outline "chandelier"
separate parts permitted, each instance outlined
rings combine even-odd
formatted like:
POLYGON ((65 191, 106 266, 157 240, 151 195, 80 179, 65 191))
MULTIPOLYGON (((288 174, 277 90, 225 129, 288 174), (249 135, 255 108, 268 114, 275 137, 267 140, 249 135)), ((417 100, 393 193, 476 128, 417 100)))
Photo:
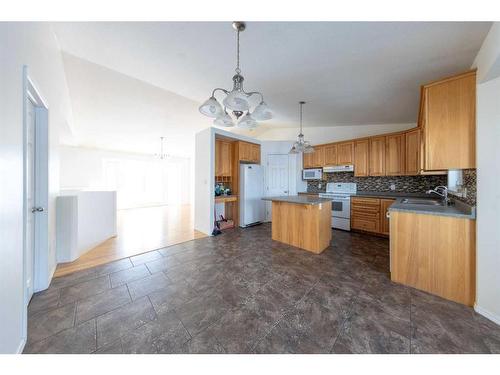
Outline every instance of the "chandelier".
POLYGON ((227 127, 231 127, 235 126, 235 121, 237 127, 251 129, 258 126, 258 121, 268 120, 272 118, 272 114, 264 100, 263 95, 259 92, 244 92, 243 85, 244 78, 241 74, 240 65, 240 32, 244 31, 246 27, 245 22, 233 22, 232 26, 236 30, 237 36, 236 40, 237 44, 236 65, 235 74, 232 79, 233 81, 233 87, 231 91, 226 90, 222 88, 215 88, 212 93, 211 97, 199 107, 199 111, 204 115, 216 119, 212 122, 218 126, 227 127), (253 96, 260 96, 259 104, 254 109, 252 113, 248 99, 253 96), (215 93, 219 91, 226 95, 222 101, 222 106, 215 97, 215 93))
POLYGON ((155 154, 155 157, 159 158, 161 160, 167 159, 169 156, 168 154, 164 152, 164 138, 166 137, 160 137, 160 152, 155 154))
POLYGON ((289 153, 291 154, 306 153, 306 154, 314 152, 314 148, 311 146, 309 141, 304 141, 304 136, 302 132, 302 123, 303 105, 307 102, 303 101, 299 101, 300 115, 300 132, 297 138, 297 140, 293 145, 289 153))

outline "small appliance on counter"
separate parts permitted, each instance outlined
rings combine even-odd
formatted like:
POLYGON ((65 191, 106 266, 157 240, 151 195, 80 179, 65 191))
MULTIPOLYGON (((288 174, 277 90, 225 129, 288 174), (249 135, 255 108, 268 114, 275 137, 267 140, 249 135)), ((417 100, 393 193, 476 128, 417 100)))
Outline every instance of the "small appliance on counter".
POLYGON ((263 222, 265 218, 265 202, 261 199, 264 195, 264 181, 263 166, 256 164, 240 164, 240 217, 239 224, 242 228, 263 222))
POLYGON ((323 172, 321 168, 316 168, 318 169, 304 169, 303 172, 303 177, 302 175, 303 180, 321 180, 322 178, 322 172, 323 172))
POLYGON ((320 193, 319 197, 329 198, 332 199, 331 224, 332 228, 336 228, 350 231, 350 215, 351 211, 350 206, 350 199, 351 195, 356 195, 357 187, 356 183, 337 183, 333 182, 327 184, 325 193, 320 193))
POLYGON ((329 173, 348 172, 353 172, 354 170, 354 166, 352 165, 338 165, 334 166, 327 166, 323 167, 323 173, 329 173))

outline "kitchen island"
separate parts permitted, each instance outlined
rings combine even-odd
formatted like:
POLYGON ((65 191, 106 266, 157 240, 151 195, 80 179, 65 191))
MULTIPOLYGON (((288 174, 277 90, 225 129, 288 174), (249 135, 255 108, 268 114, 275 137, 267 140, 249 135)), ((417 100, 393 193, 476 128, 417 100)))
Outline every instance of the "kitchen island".
POLYGON ((295 196, 267 197, 261 199, 272 202, 272 239, 318 254, 324 250, 330 245, 331 235, 331 199, 300 195, 295 196))

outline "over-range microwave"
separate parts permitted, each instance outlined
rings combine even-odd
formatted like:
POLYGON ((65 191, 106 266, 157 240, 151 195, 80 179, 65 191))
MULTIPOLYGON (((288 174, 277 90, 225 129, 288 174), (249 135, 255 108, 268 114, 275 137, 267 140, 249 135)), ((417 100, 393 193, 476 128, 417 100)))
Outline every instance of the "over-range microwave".
POLYGON ((322 179, 322 169, 320 168, 316 169, 304 169, 303 172, 303 180, 318 180, 322 179))

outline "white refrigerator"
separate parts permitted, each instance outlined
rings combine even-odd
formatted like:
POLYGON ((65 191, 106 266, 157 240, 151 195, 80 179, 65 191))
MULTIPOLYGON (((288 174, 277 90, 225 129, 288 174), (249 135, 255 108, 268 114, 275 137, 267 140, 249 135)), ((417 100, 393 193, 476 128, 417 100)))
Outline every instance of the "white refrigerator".
POLYGON ((262 166, 257 164, 240 164, 240 217, 239 224, 241 227, 245 227, 259 223, 264 221, 265 217, 265 202, 261 199, 264 195, 264 174, 262 166))

